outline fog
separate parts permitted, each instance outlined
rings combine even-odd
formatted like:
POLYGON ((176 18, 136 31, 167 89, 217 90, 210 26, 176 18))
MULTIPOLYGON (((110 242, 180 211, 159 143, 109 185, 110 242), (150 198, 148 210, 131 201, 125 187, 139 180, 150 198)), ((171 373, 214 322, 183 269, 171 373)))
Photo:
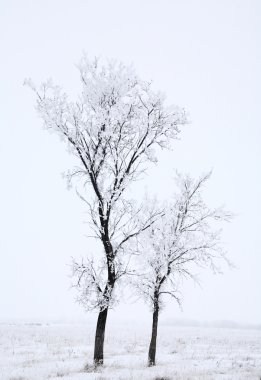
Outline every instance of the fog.
MULTIPOLYGON (((59 138, 44 131, 34 109, 34 95, 23 84, 24 78, 31 77, 37 84, 50 76, 74 96, 80 84, 76 66, 84 51, 91 57, 96 55, 118 59, 127 64, 132 62, 141 78, 152 79, 156 88, 166 93, 168 102, 182 106, 189 112, 190 124, 183 128, 180 140, 173 143, 173 151, 160 153, 158 166, 151 166, 146 177, 133 187, 139 198, 146 190, 163 198, 171 195, 175 169, 197 175, 212 169, 213 173, 205 194, 210 205, 224 204, 237 215, 232 222, 224 227, 223 239, 229 257, 236 267, 232 270, 224 265, 222 275, 213 275, 209 270, 200 271, 201 287, 190 281, 184 282, 182 310, 173 302, 168 304, 162 313, 166 319, 191 319, 200 321, 233 320, 237 322, 260 323, 261 317, 260 291, 261 287, 260 222, 261 209, 260 130, 261 52, 260 29, 260 2, 251 0, 225 1, 151 1, 96 1, 78 0, 34 1, 2 0, 0 4, 1 52, 0 120, 1 124, 0 155, 1 172, 0 241, 1 256, 0 275, 0 319, 42 318, 63 319, 83 318, 85 313, 74 301, 75 293, 70 290, 70 256, 82 256, 93 247, 87 236, 86 209, 73 190, 68 191, 61 173, 72 167, 74 161, 59 138)), ((145 317, 149 311, 143 303, 129 305, 127 300, 116 310, 117 318, 137 318, 137 311, 145 317)))

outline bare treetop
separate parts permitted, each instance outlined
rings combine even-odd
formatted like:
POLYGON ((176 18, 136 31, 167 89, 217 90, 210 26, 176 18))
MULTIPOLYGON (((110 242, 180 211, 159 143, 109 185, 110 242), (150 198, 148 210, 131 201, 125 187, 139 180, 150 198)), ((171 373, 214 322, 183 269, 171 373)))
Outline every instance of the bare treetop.
POLYGON ((68 141, 70 149, 81 161, 81 169, 76 171, 72 174, 84 174, 92 182, 97 197, 107 212, 122 193, 129 182, 138 177, 141 171, 145 169, 144 162, 149 161, 156 162, 155 150, 156 146, 168 147, 171 139, 175 139, 179 132, 179 126, 186 123, 186 117, 183 109, 176 107, 165 107, 163 94, 152 92, 151 83, 140 80, 131 67, 112 61, 103 66, 98 59, 90 60, 84 57, 78 66, 82 85, 82 92, 77 102, 73 103, 68 101, 67 95, 63 93, 59 87, 53 85, 50 81, 46 82, 37 90, 29 81, 27 81, 37 94, 37 109, 44 121, 45 127, 53 129, 68 141))

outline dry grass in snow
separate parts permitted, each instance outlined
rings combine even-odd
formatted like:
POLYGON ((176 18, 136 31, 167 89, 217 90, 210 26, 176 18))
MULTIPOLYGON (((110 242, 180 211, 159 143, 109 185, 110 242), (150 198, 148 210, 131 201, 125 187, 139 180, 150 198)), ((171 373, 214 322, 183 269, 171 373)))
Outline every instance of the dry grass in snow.
POLYGON ((96 380, 191 380, 195 379, 204 380, 261 380, 261 330, 167 326, 160 326, 159 333, 157 359, 157 366, 153 368, 147 368, 147 352, 149 340, 149 326, 141 325, 126 326, 109 324, 105 344, 105 364, 103 368, 95 372, 92 367, 92 362, 94 331, 94 324, 19 324, 0 324, 0 380, 7 380, 87 380, 91 379, 96 380))

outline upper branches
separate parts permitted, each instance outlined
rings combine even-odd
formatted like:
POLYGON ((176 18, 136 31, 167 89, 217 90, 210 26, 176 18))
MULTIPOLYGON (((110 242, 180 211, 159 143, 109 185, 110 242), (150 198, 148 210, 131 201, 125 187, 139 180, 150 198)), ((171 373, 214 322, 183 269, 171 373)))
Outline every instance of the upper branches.
POLYGON ((165 107, 163 95, 152 91, 151 84, 139 79, 132 68, 113 62, 103 65, 96 59, 92 61, 84 57, 78 66, 82 85, 82 92, 76 102, 70 102, 67 97, 58 86, 54 86, 50 81, 43 83, 38 90, 29 82, 30 86, 37 94, 37 109, 44 122, 45 127, 56 131, 61 137, 67 141, 71 151, 79 158, 82 168, 92 187, 104 214, 109 218, 113 206, 121 196, 125 189, 146 167, 145 163, 149 161, 156 161, 155 149, 158 145, 162 148, 169 146, 170 140, 176 138, 179 133, 179 127, 187 122, 184 110, 177 107, 165 107))

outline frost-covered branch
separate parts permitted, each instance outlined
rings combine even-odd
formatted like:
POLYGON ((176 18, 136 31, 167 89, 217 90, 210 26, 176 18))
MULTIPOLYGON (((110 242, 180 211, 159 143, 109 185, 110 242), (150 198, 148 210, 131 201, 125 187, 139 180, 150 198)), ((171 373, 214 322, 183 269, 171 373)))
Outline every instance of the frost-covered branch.
MULTIPOLYGON (((161 215, 143 234, 138 237, 136 251, 140 252, 135 262, 139 272, 145 272, 141 279, 139 276, 133 278, 132 282, 138 293, 148 300, 152 306, 156 303, 162 306, 162 299, 161 295, 168 294, 174 298, 178 289, 177 285, 181 276, 188 276, 193 278, 193 268, 200 266, 209 266, 213 271, 217 272, 221 271, 216 262, 220 259, 226 259, 221 240, 221 229, 215 226, 218 222, 229 221, 233 216, 222 208, 213 209, 208 207, 204 201, 202 194, 203 187, 210 175, 209 173, 195 180, 188 176, 177 175, 176 183, 179 191, 175 194, 173 203, 165 201, 164 210, 161 215)), ((176 300, 181 300, 178 296, 176 300)))

